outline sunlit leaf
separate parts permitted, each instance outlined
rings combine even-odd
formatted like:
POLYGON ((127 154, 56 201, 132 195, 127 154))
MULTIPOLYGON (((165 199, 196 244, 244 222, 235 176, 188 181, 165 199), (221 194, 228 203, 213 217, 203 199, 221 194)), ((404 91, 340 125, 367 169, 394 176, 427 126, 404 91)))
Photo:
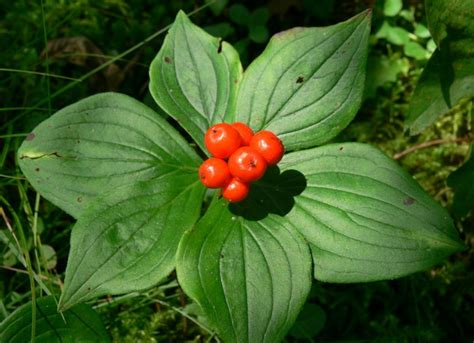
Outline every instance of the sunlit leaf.
POLYGON ((285 218, 304 235, 312 248, 315 278, 326 282, 362 282, 396 278, 426 269, 442 261, 452 253, 463 250, 464 246, 459 238, 449 214, 426 193, 413 179, 392 160, 376 149, 364 144, 354 143, 340 143, 289 154, 280 163, 282 170, 291 169, 297 170, 303 174, 307 181, 307 185, 303 193, 295 197, 295 205, 285 218))
POLYGON ((283 141, 287 150, 292 150, 310 147, 326 142, 346 127, 356 114, 361 102, 365 77, 365 70, 367 55, 367 45, 370 26, 370 11, 366 11, 340 24, 321 28, 296 28, 274 35, 264 51, 247 69, 239 89, 237 104, 237 120, 247 123, 255 130, 268 129, 277 134, 283 141))
POLYGON ((242 70, 238 54, 232 46, 218 38, 211 36, 202 29, 192 23, 181 10, 177 16, 159 52, 153 61, 150 68, 150 91, 156 102, 188 132, 197 144, 204 150, 204 135, 210 125, 227 120, 232 120, 235 113, 235 96, 241 76, 242 70))

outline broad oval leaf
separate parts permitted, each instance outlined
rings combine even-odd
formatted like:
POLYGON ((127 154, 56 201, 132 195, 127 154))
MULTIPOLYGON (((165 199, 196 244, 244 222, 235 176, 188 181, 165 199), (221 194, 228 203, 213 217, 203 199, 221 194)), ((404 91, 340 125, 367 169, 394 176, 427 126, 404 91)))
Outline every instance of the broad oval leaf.
POLYGON ((205 151, 203 139, 206 131, 212 124, 226 120, 232 120, 234 114, 237 85, 241 78, 242 70, 238 54, 230 44, 210 35, 190 21, 184 12, 180 11, 170 29, 161 49, 153 61, 150 68, 150 91, 156 102, 187 131, 199 146, 205 151))
POLYGON ((364 85, 371 12, 370 10, 360 14, 345 22, 336 25, 320 28, 296 28, 274 35, 265 50, 246 70, 239 90, 237 101, 237 120, 247 123, 255 130, 269 129, 281 137, 287 150, 307 148, 324 143, 335 136, 348 125, 355 115, 361 104, 364 85))
MULTIPOLYGON (((425 6, 428 25, 430 32, 438 47, 441 47, 441 42, 450 35, 454 35, 454 38, 464 37, 474 39, 474 2, 471 0, 446 0, 442 1, 434 0, 425 0, 425 6)), ((471 47, 465 46, 466 51, 471 47)))
POLYGON ((445 50, 436 49, 427 64, 422 73, 411 98, 405 125, 410 131, 412 135, 418 134, 435 122, 440 116, 446 113, 459 103, 462 99, 474 97, 474 50, 461 51, 464 46, 470 46, 474 45, 474 39, 448 43, 445 50))
MULTIPOLYGON (((59 342, 64 343, 71 342, 110 342, 109 337, 97 313, 88 305, 84 304, 80 304, 61 314, 57 313, 57 304, 52 296, 39 298, 36 303, 36 328, 35 341, 38 343, 52 343, 59 342)), ((7 317, 0 325, 0 342, 18 343, 31 342, 32 311, 32 303, 29 302, 16 310, 7 317)))
POLYGON ((227 202, 221 200, 214 203, 194 228, 185 234, 179 246, 177 262, 178 279, 185 292, 198 303, 224 342, 276 342, 282 339, 293 323, 310 290, 311 282, 311 258, 308 246, 298 232, 282 218, 268 217, 259 221, 251 221, 232 214, 228 208, 227 202))
POLYGON ((66 309, 76 304, 102 295, 124 293, 149 288, 165 278, 175 267, 175 256, 178 244, 184 232, 192 227, 199 216, 204 190, 197 177, 197 170, 173 167, 168 169, 165 174, 153 179, 121 187, 112 192, 100 196, 85 210, 72 230, 71 244, 63 292, 60 301, 60 309, 66 309))
POLYGON ((463 99, 474 97, 474 44, 474 1, 448 0, 442 1, 426 0, 426 12, 430 31, 438 47, 429 60, 417 84, 411 100, 406 121, 406 126, 412 134, 418 134, 437 120, 443 114, 449 111, 463 99))
POLYGON ((20 166, 23 172, 34 187, 40 194, 65 211, 77 218, 88 204, 99 194, 113 189, 124 184, 157 177, 168 172, 170 168, 184 166, 194 167, 199 165, 200 159, 183 138, 162 118, 143 104, 125 95, 116 93, 104 93, 86 98, 59 111, 36 127, 23 143, 18 152, 20 166))
POLYGON ((447 212, 426 194, 416 181, 392 160, 378 150, 365 144, 353 143, 340 143, 289 154, 280 162, 282 169, 295 169, 302 173, 307 180, 306 189, 295 198, 295 205, 287 218, 303 235, 312 248, 315 278, 326 282, 362 282, 395 278, 426 269, 440 262, 452 253, 462 250, 464 246, 459 237, 447 212))

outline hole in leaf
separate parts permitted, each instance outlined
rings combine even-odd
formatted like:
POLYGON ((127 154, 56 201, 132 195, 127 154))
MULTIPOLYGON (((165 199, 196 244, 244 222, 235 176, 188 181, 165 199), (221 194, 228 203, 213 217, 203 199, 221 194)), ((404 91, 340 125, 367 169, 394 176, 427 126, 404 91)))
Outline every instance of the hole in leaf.
POLYGON ((303 76, 299 76, 296 81, 296 83, 303 83, 304 81, 304 77, 303 76))
POLYGON ((169 64, 173 61, 172 60, 171 57, 167 56, 165 56, 164 59, 165 62, 169 64))
POLYGON ((229 205, 230 211, 234 214, 253 221, 264 219, 270 213, 278 215, 282 217, 289 213, 295 204, 294 197, 302 193, 306 187, 307 183, 306 179, 302 173, 296 170, 287 170, 281 173, 278 167, 274 166, 269 168, 262 179, 252 184, 250 190, 249 194, 245 200, 241 202, 229 205))

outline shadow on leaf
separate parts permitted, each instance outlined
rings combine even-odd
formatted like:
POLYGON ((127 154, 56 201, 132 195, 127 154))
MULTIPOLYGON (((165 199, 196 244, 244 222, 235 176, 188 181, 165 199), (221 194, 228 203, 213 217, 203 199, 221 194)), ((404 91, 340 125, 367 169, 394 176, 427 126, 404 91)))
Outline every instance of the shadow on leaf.
POLYGON ((291 211, 295 203, 294 197, 302 193, 307 184, 306 179, 301 172, 294 170, 288 170, 281 173, 277 166, 268 169, 264 177, 260 180, 252 185, 248 197, 243 201, 239 203, 231 204, 229 208, 232 213, 248 220, 254 221, 263 219, 270 213, 275 214, 280 216, 284 216, 291 211))

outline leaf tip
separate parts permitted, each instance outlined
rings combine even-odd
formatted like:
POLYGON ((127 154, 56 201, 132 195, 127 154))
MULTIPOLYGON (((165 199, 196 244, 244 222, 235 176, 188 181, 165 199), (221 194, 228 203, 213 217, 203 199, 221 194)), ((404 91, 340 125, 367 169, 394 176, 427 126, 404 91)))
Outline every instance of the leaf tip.
POLYGON ((187 15, 183 10, 179 10, 176 16, 176 21, 181 20, 189 20, 188 16, 187 15))

